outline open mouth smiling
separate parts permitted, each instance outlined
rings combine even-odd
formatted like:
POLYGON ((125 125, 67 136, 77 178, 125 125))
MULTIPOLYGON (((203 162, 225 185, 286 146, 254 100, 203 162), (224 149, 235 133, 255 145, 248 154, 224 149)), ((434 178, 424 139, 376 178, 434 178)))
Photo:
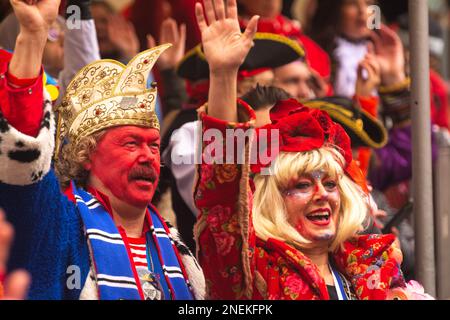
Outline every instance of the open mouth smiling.
POLYGON ((313 211, 307 214, 306 213, 306 218, 313 223, 322 225, 327 224, 330 222, 331 214, 331 210, 326 208, 322 208, 313 211))

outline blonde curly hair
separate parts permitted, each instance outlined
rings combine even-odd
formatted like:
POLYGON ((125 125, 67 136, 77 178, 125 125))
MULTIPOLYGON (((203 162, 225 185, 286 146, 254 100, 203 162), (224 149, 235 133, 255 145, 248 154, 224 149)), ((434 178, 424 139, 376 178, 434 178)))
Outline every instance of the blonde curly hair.
POLYGON ((84 165, 90 160, 90 155, 96 148, 98 143, 105 133, 105 130, 101 130, 81 139, 79 143, 75 145, 70 142, 62 147, 60 158, 55 162, 55 167, 56 173, 59 179, 60 185, 63 190, 67 188, 70 184, 70 181, 73 180, 77 186, 86 187, 89 175, 89 171, 85 169, 84 165))
POLYGON ((291 243, 301 248, 311 248, 314 244, 302 236, 289 222, 287 211, 281 189, 285 189, 293 179, 322 168, 332 177, 338 177, 338 188, 341 199, 340 211, 336 235, 330 244, 329 250, 333 252, 339 248, 344 242, 355 236, 364 229, 368 211, 363 192, 360 187, 345 174, 341 166, 344 160, 341 154, 332 147, 322 147, 322 148, 304 152, 280 152, 274 164, 274 173, 270 175, 257 175, 254 180, 256 190, 254 195, 253 210, 253 218, 254 228, 257 236, 265 241, 269 238, 273 238, 291 243))

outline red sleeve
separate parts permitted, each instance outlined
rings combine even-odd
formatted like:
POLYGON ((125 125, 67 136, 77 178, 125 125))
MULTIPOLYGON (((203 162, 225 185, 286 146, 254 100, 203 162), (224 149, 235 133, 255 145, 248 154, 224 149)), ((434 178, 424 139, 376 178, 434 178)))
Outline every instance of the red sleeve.
POLYGON ((36 79, 18 79, 12 75, 7 71, 8 65, 8 61, 0 61, 0 110, 8 122, 16 129, 24 134, 35 137, 39 134, 40 125, 43 115, 43 85, 42 72, 36 79))
MULTIPOLYGON (((250 191, 247 195, 242 180, 246 166, 235 163, 221 164, 207 160, 207 155, 212 153, 211 148, 213 144, 204 142, 203 147, 202 164, 198 166, 199 177, 195 191, 195 197, 196 205, 200 212, 195 229, 199 246, 198 258, 204 272, 210 299, 250 299, 249 289, 253 284, 252 280, 255 268, 254 256, 256 244, 256 239, 251 220, 251 201, 252 196, 250 191)), ((226 130, 249 129, 249 123, 228 123, 201 113, 203 135, 208 130, 225 135, 226 130)), ((221 146, 225 155, 227 146, 221 138, 214 136, 216 149, 215 160, 221 146)), ((250 115, 253 111, 247 110, 250 115)))

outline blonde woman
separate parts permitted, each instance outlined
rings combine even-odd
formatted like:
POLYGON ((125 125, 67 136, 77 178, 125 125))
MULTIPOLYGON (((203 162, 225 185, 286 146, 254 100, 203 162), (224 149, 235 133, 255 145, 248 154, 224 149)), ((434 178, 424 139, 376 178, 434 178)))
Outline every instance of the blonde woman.
MULTIPOLYGON (((195 231, 198 244, 198 257, 205 273, 208 297, 215 299, 374 299, 423 297, 419 293, 414 297, 407 288, 400 269, 401 252, 393 246, 394 235, 358 235, 366 218, 367 207, 363 190, 358 184, 353 169, 349 137, 341 127, 333 122, 326 113, 303 108, 293 100, 287 100, 274 107, 271 117, 272 123, 262 128, 279 134, 279 140, 268 140, 278 144, 280 152, 265 162, 261 160, 249 166, 250 142, 242 150, 225 140, 215 139, 212 144, 204 138, 203 151, 203 162, 199 167, 199 176, 195 191, 196 204, 200 212, 195 231), (242 154, 246 162, 242 165, 238 156, 231 161, 227 158, 233 149, 237 155, 242 154)), ((205 133, 220 132, 225 136, 228 129, 237 136, 250 130, 254 121, 254 111, 241 101, 236 109, 236 71, 251 46, 258 18, 253 17, 243 35, 239 31, 235 1, 228 1, 226 10, 222 0, 203 0, 204 8, 197 3, 196 12, 206 58, 210 66, 210 88, 208 104, 200 115, 205 133)))

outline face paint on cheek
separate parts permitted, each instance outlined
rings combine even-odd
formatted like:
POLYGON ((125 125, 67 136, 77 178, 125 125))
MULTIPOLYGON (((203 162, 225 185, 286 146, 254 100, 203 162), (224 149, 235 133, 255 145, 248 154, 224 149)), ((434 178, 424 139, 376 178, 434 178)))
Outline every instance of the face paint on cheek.
POLYGON ((298 210, 304 210, 300 208, 302 208, 306 207, 311 200, 312 198, 312 193, 310 192, 308 193, 300 192, 297 190, 295 191, 288 192, 285 196, 285 201, 288 201, 293 211, 298 212, 298 210))
POLYGON ((289 189, 283 192, 283 193, 286 197, 298 200, 302 200, 306 201, 311 197, 312 193, 309 191, 301 191, 297 189, 289 189))

